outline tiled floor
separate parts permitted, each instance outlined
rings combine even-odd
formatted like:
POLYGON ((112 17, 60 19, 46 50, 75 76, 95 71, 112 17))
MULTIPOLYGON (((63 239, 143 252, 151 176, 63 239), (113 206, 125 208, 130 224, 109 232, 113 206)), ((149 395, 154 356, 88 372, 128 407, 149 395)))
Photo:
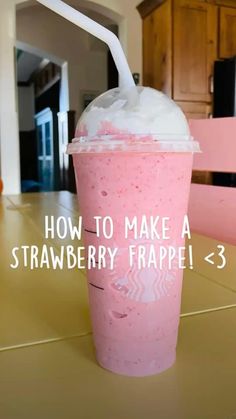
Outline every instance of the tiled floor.
MULTIPOLYGON (((10 256, 12 247, 23 244, 40 246, 44 243, 43 226, 45 215, 70 216, 75 220, 78 215, 75 196, 66 193, 34 194, 8 198, 3 196, 0 203, 1 265, 0 290, 1 300, 0 311, 0 419, 77 418, 121 419, 125 418, 198 419, 236 419, 235 385, 236 381, 236 247, 226 245, 227 267, 221 271, 206 263, 203 258, 217 246, 217 242, 194 234, 192 240, 194 251, 194 271, 186 270, 185 274, 182 305, 182 315, 176 364, 169 370, 157 376, 141 379, 128 378, 114 375, 98 367, 95 361, 91 337, 91 329, 88 312, 85 271, 18 270, 13 270, 8 266, 12 261, 10 256), (30 207, 16 207, 28 203, 30 207)), ((56 238, 49 242, 56 250, 62 243, 56 238)))

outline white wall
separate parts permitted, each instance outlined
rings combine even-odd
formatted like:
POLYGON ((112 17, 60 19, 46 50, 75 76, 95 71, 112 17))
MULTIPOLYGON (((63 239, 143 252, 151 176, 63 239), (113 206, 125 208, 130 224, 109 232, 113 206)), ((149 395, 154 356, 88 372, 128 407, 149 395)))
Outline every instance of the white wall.
POLYGON ((19 147, 18 119, 17 108, 16 86, 15 73, 14 51, 15 37, 15 8, 11 1, 1 1, 0 24, 0 157, 1 163, 0 165, 1 175, 4 185, 3 193, 8 194, 15 194, 20 193, 20 170, 19 147))
POLYGON ((34 90, 33 85, 29 86, 22 86, 18 87, 18 98, 19 120, 19 130, 22 131, 31 131, 35 129, 34 114, 35 114, 34 97, 34 90))
MULTIPOLYGON (((66 0, 66 3, 83 7, 89 8, 103 14, 119 23, 120 27, 120 38, 128 59, 132 72, 138 72, 142 75, 142 21, 136 8, 138 4, 140 4, 141 0, 66 0)), ((16 4, 20 4, 22 5, 27 4, 27 0, 12 0, 16 4)), ((1 0, 5 2, 9 0, 1 0)))
POLYGON ((38 50, 57 57, 62 61, 68 63, 69 93, 69 105, 70 109, 75 110, 78 118, 82 109, 82 99, 84 91, 93 91, 102 92, 107 89, 107 47, 99 41, 95 44, 93 37, 64 19, 42 6, 38 5, 19 10, 16 17, 17 41, 34 47, 38 50))
MULTIPOLYGON (((142 80, 142 20, 136 8, 141 2, 141 0, 87 0, 83 1, 79 0, 74 0, 74 4, 86 5, 86 7, 97 8, 97 10, 114 19, 116 18, 113 14, 120 16, 119 22, 120 26, 120 38, 127 57, 132 72, 139 72, 142 80)), ((67 0, 68 4, 69 0, 67 0)))
POLYGON ((136 72, 140 73, 142 81, 142 20, 136 8, 138 4, 140 4, 142 0, 98 0, 92 1, 88 0, 88 2, 93 3, 93 2, 101 5, 118 13, 122 16, 122 20, 120 26, 120 37, 126 53, 130 67, 132 72, 136 72))

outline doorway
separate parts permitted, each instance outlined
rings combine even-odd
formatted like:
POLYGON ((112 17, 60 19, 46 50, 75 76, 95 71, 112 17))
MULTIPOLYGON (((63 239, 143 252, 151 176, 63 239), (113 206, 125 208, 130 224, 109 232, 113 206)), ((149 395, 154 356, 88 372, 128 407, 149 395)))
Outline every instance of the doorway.
MULTIPOLYGON (((112 58, 107 46, 103 43, 71 23, 51 12, 40 4, 30 4, 17 9, 16 20, 17 46, 19 50, 17 54, 17 63, 18 83, 25 83, 31 86, 22 85, 17 88, 31 88, 33 92, 33 103, 34 109, 33 122, 34 126, 26 134, 20 126, 21 146, 21 176, 22 192, 59 190, 63 189, 75 192, 75 185, 71 158, 65 154, 66 145, 73 139, 75 131, 75 125, 85 107, 95 97, 110 88, 117 87, 118 83, 118 74, 112 58), (19 79, 19 65, 26 70, 35 59, 35 68, 29 73, 27 78, 19 79), (29 54, 27 65, 23 65, 27 52, 29 54), (40 57, 41 61, 37 62, 33 55, 40 57), (30 138, 34 140, 29 144, 30 138), (49 139, 50 135, 54 137, 49 139)), ((97 12, 83 7, 79 9, 87 15, 118 34, 118 26, 115 21, 97 12)), ((26 114, 25 104, 19 99, 19 112, 26 114)))
POLYGON ((40 112, 35 115, 36 126, 37 148, 37 157, 38 175, 39 191, 51 191, 59 189, 59 163, 58 142, 57 127, 57 114, 53 109, 52 111, 49 107, 44 109, 40 112))
POLYGON ((17 76, 19 107, 20 154, 21 172, 21 192, 44 192, 60 190, 59 162, 58 131, 58 122, 57 115, 59 111, 59 105, 61 74, 61 67, 45 58, 37 56, 24 50, 17 49, 17 76))

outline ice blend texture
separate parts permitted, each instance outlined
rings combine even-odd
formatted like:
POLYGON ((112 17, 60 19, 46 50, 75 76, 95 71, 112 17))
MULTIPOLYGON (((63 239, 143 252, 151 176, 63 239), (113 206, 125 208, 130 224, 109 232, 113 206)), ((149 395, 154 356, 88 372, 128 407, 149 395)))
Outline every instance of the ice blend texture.
POLYGON ((182 271, 175 262, 170 270, 166 261, 162 269, 146 268, 139 269, 137 259, 131 268, 129 264, 128 249, 130 245, 145 246, 147 253, 152 243, 158 255, 161 245, 177 247, 184 245, 184 240, 181 236, 182 223, 187 210, 193 154, 190 147, 183 151, 163 151, 151 144, 161 141, 175 145, 180 142, 188 144, 195 143, 190 137, 188 125, 184 115, 177 105, 163 94, 152 89, 139 87, 134 89, 129 93, 114 89, 97 98, 84 112, 78 124, 74 143, 68 147, 73 156, 80 211, 84 222, 84 240, 85 246, 93 245, 97 247, 101 245, 119 248, 114 270, 97 268, 87 271, 90 307, 97 360, 102 366, 116 373, 133 376, 144 376, 158 373, 170 367, 175 362, 182 286, 182 271), (136 216, 140 223, 142 215, 151 216, 170 217, 170 240, 157 240, 133 239, 131 234, 127 240, 124 236, 124 220, 127 215, 131 219, 136 216), (94 216, 111 217, 114 222, 114 237, 110 240, 96 237, 94 216), (127 146, 120 150, 110 149, 109 144, 119 140, 127 142, 127 146), (145 152, 139 152, 138 143, 142 140, 147 141, 148 147, 145 152))

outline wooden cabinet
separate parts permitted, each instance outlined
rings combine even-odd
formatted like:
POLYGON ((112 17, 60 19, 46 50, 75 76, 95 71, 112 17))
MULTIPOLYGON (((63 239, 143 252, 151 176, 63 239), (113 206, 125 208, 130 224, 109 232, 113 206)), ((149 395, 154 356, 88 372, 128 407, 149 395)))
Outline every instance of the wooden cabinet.
POLYGON ((212 0, 213 3, 220 6, 228 6, 234 8, 236 7, 236 4, 235 0, 212 0))
POLYGON ((211 104, 183 101, 176 101, 176 103, 180 106, 182 110, 185 114, 188 119, 205 119, 211 117, 212 112, 212 108, 211 104))
POLYGON ((213 5, 197 1, 187 0, 174 0, 174 17, 173 21, 174 31, 173 44, 174 42, 174 61, 173 84, 173 99, 180 100, 202 102, 211 102, 210 82, 213 71, 213 63, 217 56, 217 10, 213 5))
POLYGON ((188 118, 208 118, 212 113, 213 73, 214 60, 230 57, 236 55, 236 0, 145 0, 137 7, 143 19, 143 84, 165 92, 179 104, 188 118))
POLYGON ((172 83, 171 79, 172 63, 172 36, 171 13, 171 1, 168 0, 157 9, 146 17, 143 22, 143 65, 144 81, 145 85, 153 87, 164 92, 170 96, 172 95, 172 83))
MULTIPOLYGON (((213 73, 214 60, 228 58, 236 55, 236 0, 145 0, 137 7, 143 19, 143 84, 161 90, 173 98, 182 109, 188 119, 202 119, 210 117, 212 113, 213 73)), ((192 179, 194 183, 212 184, 212 173, 194 171, 192 179)))
MULTIPOLYGON (((225 7, 221 7, 220 10, 219 34, 219 58, 228 58, 236 55, 236 9, 225 7)), ((236 8, 236 1, 235 6, 236 8)))
POLYGON ((200 184, 207 184, 211 185, 213 181, 213 176, 211 172, 203 171, 193 171, 192 174, 192 178, 191 182, 193 183, 200 184))

